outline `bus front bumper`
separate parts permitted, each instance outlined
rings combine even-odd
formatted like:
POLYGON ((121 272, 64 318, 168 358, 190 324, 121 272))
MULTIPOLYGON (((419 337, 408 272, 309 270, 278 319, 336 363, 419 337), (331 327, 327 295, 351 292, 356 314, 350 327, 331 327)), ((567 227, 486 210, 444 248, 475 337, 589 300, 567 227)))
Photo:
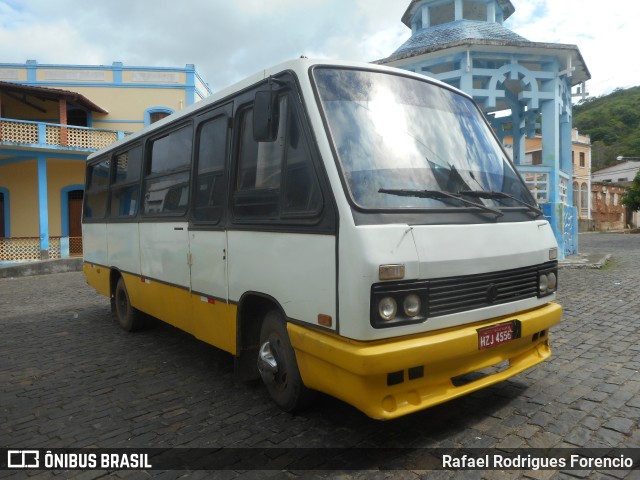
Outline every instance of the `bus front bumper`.
POLYGON ((288 323, 288 331, 304 384, 308 387, 337 397, 359 409, 372 418, 390 419, 433 406, 507 379, 541 362, 550 357, 549 328, 560 321, 562 310, 559 304, 550 303, 539 308, 514 315, 422 334, 371 342, 359 342, 288 323), (520 330, 520 337, 494 347, 479 349, 478 330, 489 326, 517 320, 520 330))

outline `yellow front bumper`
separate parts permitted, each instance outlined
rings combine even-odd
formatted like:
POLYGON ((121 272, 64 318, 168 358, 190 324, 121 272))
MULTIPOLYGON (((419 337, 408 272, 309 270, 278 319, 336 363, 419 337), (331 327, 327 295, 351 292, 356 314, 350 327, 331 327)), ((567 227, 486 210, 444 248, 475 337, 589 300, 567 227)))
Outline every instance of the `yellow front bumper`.
POLYGON ((337 397, 354 406, 373 418, 391 419, 447 401, 504 380, 549 358, 551 354, 548 328, 560 321, 562 311, 560 305, 552 303, 515 315, 434 332, 370 342, 360 342, 306 328, 300 325, 288 324, 288 332, 295 352, 303 382, 308 387, 337 397), (478 350, 478 329, 483 327, 518 319, 521 324, 521 337, 493 348, 478 350), (452 379, 499 364, 508 360, 508 368, 459 386, 454 385, 452 379))

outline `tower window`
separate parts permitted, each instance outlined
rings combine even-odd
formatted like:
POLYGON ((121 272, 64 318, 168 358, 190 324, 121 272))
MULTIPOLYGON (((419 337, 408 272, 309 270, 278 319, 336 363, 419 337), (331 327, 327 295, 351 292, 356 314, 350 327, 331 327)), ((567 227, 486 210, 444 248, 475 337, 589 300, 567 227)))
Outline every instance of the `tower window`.
POLYGON ((452 2, 447 4, 429 7, 430 26, 434 26, 446 23, 454 22, 455 18, 455 12, 454 3, 452 2))
POLYGON ((467 20, 483 21, 487 21, 487 4, 473 1, 469 0, 465 0, 463 4, 463 18, 467 20))

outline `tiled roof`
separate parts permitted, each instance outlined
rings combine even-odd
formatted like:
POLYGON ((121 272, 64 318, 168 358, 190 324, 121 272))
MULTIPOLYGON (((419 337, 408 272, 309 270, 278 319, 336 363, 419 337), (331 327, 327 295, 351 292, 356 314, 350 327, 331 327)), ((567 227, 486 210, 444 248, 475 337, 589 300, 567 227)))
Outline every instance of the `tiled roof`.
POLYGON ((91 111, 99 113, 108 113, 108 111, 100 107, 81 94, 76 92, 54 88, 24 85, 16 83, 0 81, 0 92, 9 92, 22 95, 27 95, 46 100, 56 100, 64 99, 75 104, 77 104, 91 111))
POLYGON ((465 20, 454 21, 425 29, 413 35, 388 58, 384 62, 418 55, 443 49, 455 43, 466 41, 473 43, 485 43, 489 41, 494 41, 509 45, 515 45, 530 44, 530 41, 497 23, 465 20))
POLYGON ((551 55, 560 58, 563 63, 570 57, 573 69, 572 78, 572 86, 590 79, 591 76, 579 50, 576 45, 534 42, 530 41, 497 23, 466 20, 460 20, 424 29, 415 33, 389 57, 372 62, 378 64, 387 64, 440 51, 468 46, 482 48, 487 48, 509 51, 516 49, 520 52, 526 52, 536 55, 551 55))

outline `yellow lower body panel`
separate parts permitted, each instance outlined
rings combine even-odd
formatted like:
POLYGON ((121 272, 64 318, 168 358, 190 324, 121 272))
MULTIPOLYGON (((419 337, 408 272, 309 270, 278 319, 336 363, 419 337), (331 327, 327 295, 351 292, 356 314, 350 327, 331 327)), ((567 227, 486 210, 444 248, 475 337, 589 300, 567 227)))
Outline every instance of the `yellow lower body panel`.
POLYGON ((439 404, 504 380, 549 358, 551 354, 548 329, 560 321, 562 310, 559 304, 551 303, 542 307, 515 315, 439 331, 373 342, 360 342, 306 328, 295 324, 288 324, 288 331, 296 356, 303 381, 307 387, 335 396, 356 407, 372 418, 391 419, 439 404), (520 337, 492 348, 479 349, 478 329, 512 320, 520 321, 520 337), (465 383, 459 382, 461 377, 499 364, 504 365, 504 369, 465 383))
MULTIPOLYGON (((232 354, 236 354, 236 324, 237 306, 215 298, 192 293, 188 289, 166 284, 150 279, 131 274, 122 273, 132 306, 141 311, 172 325, 193 335, 197 338, 232 354)), ((83 268, 88 283, 103 295, 110 296, 110 269, 86 263, 83 268)))
POLYGON ((103 295, 110 297, 110 269, 97 265, 85 262, 83 265, 83 270, 87 283, 103 295))

